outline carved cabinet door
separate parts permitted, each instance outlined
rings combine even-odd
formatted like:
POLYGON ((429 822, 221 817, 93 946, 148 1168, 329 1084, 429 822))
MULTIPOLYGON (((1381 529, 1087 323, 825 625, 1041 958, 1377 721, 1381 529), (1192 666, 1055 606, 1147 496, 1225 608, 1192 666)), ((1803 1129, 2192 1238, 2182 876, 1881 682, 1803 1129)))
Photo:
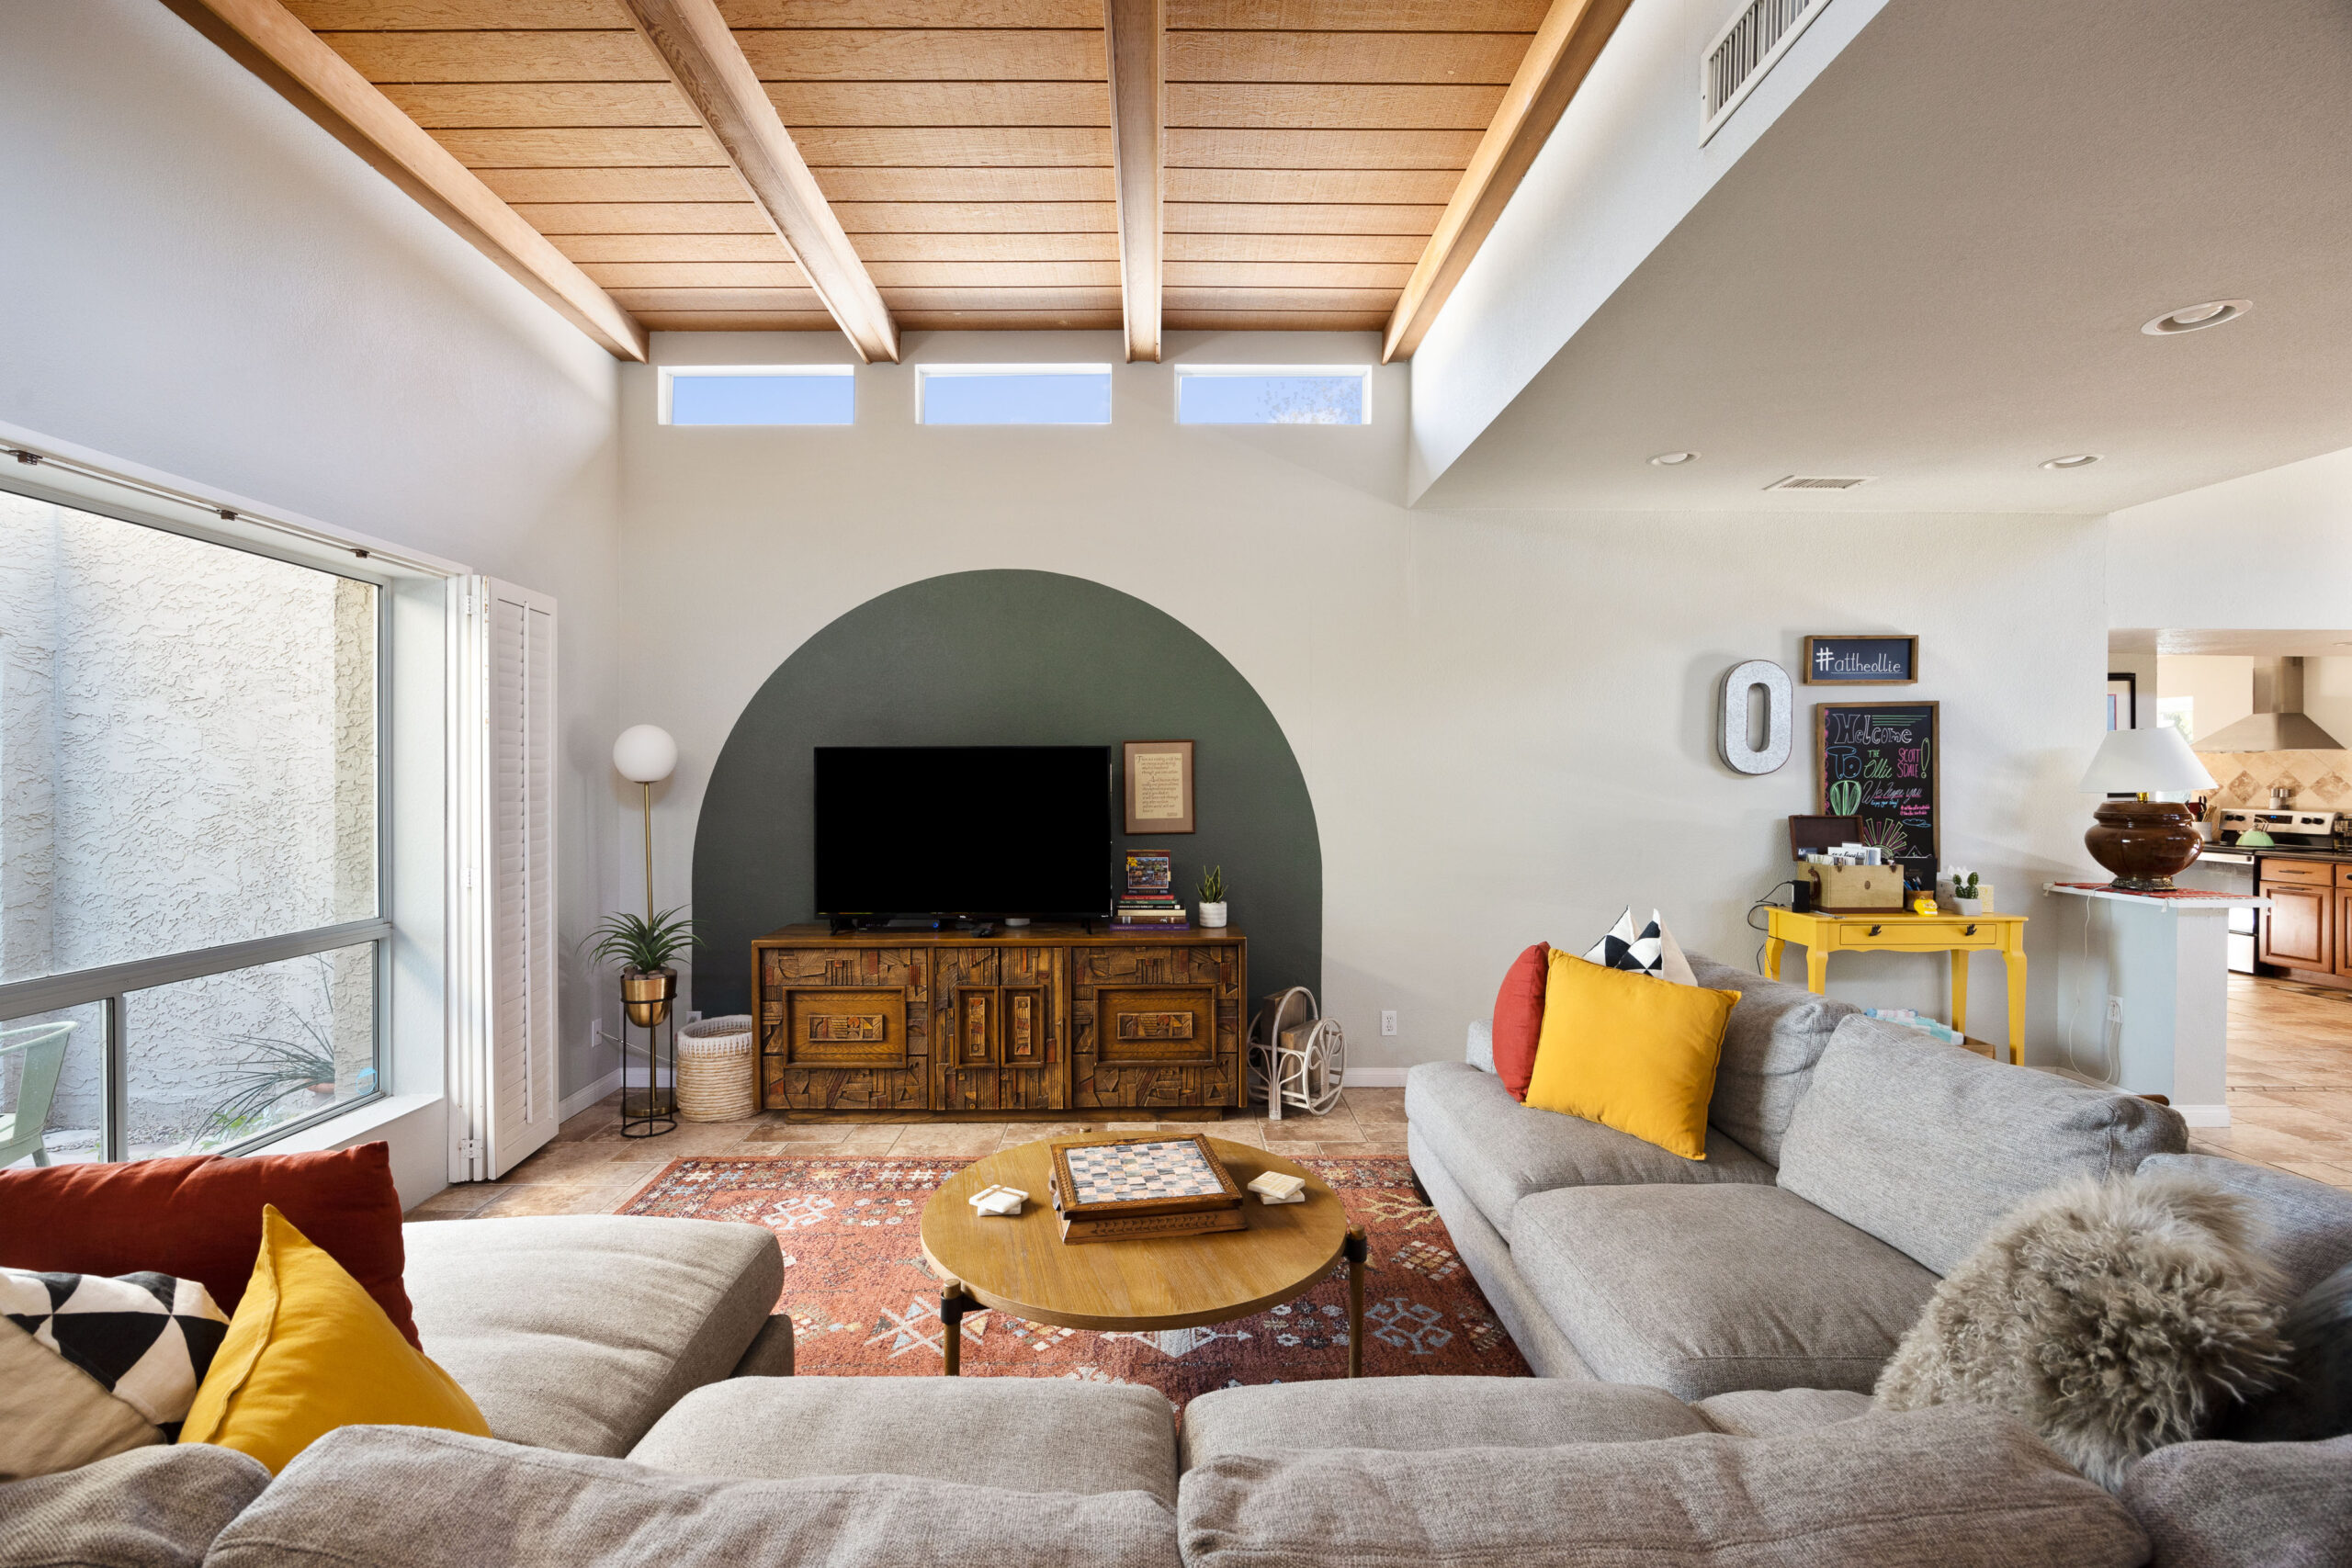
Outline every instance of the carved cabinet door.
POLYGON ((1063 949, 1023 945, 987 948, 944 946, 935 950, 933 991, 935 1051, 933 1108, 942 1111, 1064 1110, 1069 1103, 1061 991, 1063 949))
POLYGON ((1125 1108, 1222 1106, 1238 1103, 1241 1038, 1241 948, 1223 945, 1151 947, 1125 945, 1076 948, 1072 956, 1073 1101, 1077 1106, 1125 1108))
POLYGON ((771 1109, 919 1112, 929 1108, 931 1068, 928 955, 921 949, 835 947, 820 949, 761 948, 758 980, 763 1106, 771 1109))

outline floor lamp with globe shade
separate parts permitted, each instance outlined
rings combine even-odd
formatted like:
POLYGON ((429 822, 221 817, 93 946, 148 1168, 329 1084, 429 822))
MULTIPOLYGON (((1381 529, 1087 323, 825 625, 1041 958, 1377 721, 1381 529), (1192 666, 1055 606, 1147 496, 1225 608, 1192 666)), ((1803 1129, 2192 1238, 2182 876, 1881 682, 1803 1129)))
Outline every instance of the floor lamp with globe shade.
MULTIPOLYGON (((623 1032, 622 1132, 625 1136, 652 1136, 675 1129, 674 1087, 665 1094, 661 1084, 658 1030, 666 1021, 670 1027, 672 1083, 675 1077, 675 1023, 670 1017, 677 976, 667 962, 670 952, 692 940, 684 927, 677 940, 664 940, 670 925, 658 919, 654 907, 650 813, 650 786, 673 773, 678 751, 673 738, 657 726, 639 725, 623 731, 614 745, 613 764, 622 776, 641 785, 646 910, 643 936, 638 943, 608 938, 604 953, 625 957, 621 979, 626 1023, 623 1032), (647 1030, 648 1080, 633 1116, 628 1077, 628 1024, 647 1030)), ((628 917, 608 919, 607 931, 628 917)))

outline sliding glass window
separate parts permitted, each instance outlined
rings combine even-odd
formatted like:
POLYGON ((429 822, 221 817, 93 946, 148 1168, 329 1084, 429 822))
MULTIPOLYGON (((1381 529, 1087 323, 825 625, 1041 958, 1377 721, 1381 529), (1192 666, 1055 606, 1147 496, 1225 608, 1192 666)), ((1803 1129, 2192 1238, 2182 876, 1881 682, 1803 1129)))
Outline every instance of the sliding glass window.
POLYGON ((390 927, 381 917, 381 591, 373 583, 10 491, 0 491, 0 1167, 231 1149, 266 1141, 379 1093, 383 962, 390 927))

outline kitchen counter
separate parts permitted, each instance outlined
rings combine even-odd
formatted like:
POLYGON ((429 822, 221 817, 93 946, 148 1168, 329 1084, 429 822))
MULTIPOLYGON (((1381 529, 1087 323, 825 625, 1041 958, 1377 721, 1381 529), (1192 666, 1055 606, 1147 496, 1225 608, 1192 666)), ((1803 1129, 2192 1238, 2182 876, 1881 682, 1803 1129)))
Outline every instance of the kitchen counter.
POLYGON ((2060 994, 2060 1012, 2070 1066, 2075 1040, 2112 1040, 2114 1081, 2132 1093, 2165 1095, 2192 1128, 2229 1125, 2227 1093, 2229 941, 2231 918, 2268 908, 2269 900, 2224 893, 2188 897, 2137 894, 2098 886, 2052 883, 2043 891, 2057 896, 2058 952, 2079 954, 2084 972, 2060 994))

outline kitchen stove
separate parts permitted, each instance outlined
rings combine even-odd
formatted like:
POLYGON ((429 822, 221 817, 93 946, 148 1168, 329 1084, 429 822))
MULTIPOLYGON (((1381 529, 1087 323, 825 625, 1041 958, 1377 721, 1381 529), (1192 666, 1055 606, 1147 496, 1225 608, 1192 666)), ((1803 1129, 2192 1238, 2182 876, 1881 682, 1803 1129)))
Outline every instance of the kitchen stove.
POLYGON ((2352 832, 2352 817, 2331 812, 2242 808, 2224 808, 2218 814, 2217 839, 2222 845, 2236 845, 2246 832, 2258 831, 2267 834, 2277 847, 2329 850, 2351 847, 2345 840, 2352 832))

